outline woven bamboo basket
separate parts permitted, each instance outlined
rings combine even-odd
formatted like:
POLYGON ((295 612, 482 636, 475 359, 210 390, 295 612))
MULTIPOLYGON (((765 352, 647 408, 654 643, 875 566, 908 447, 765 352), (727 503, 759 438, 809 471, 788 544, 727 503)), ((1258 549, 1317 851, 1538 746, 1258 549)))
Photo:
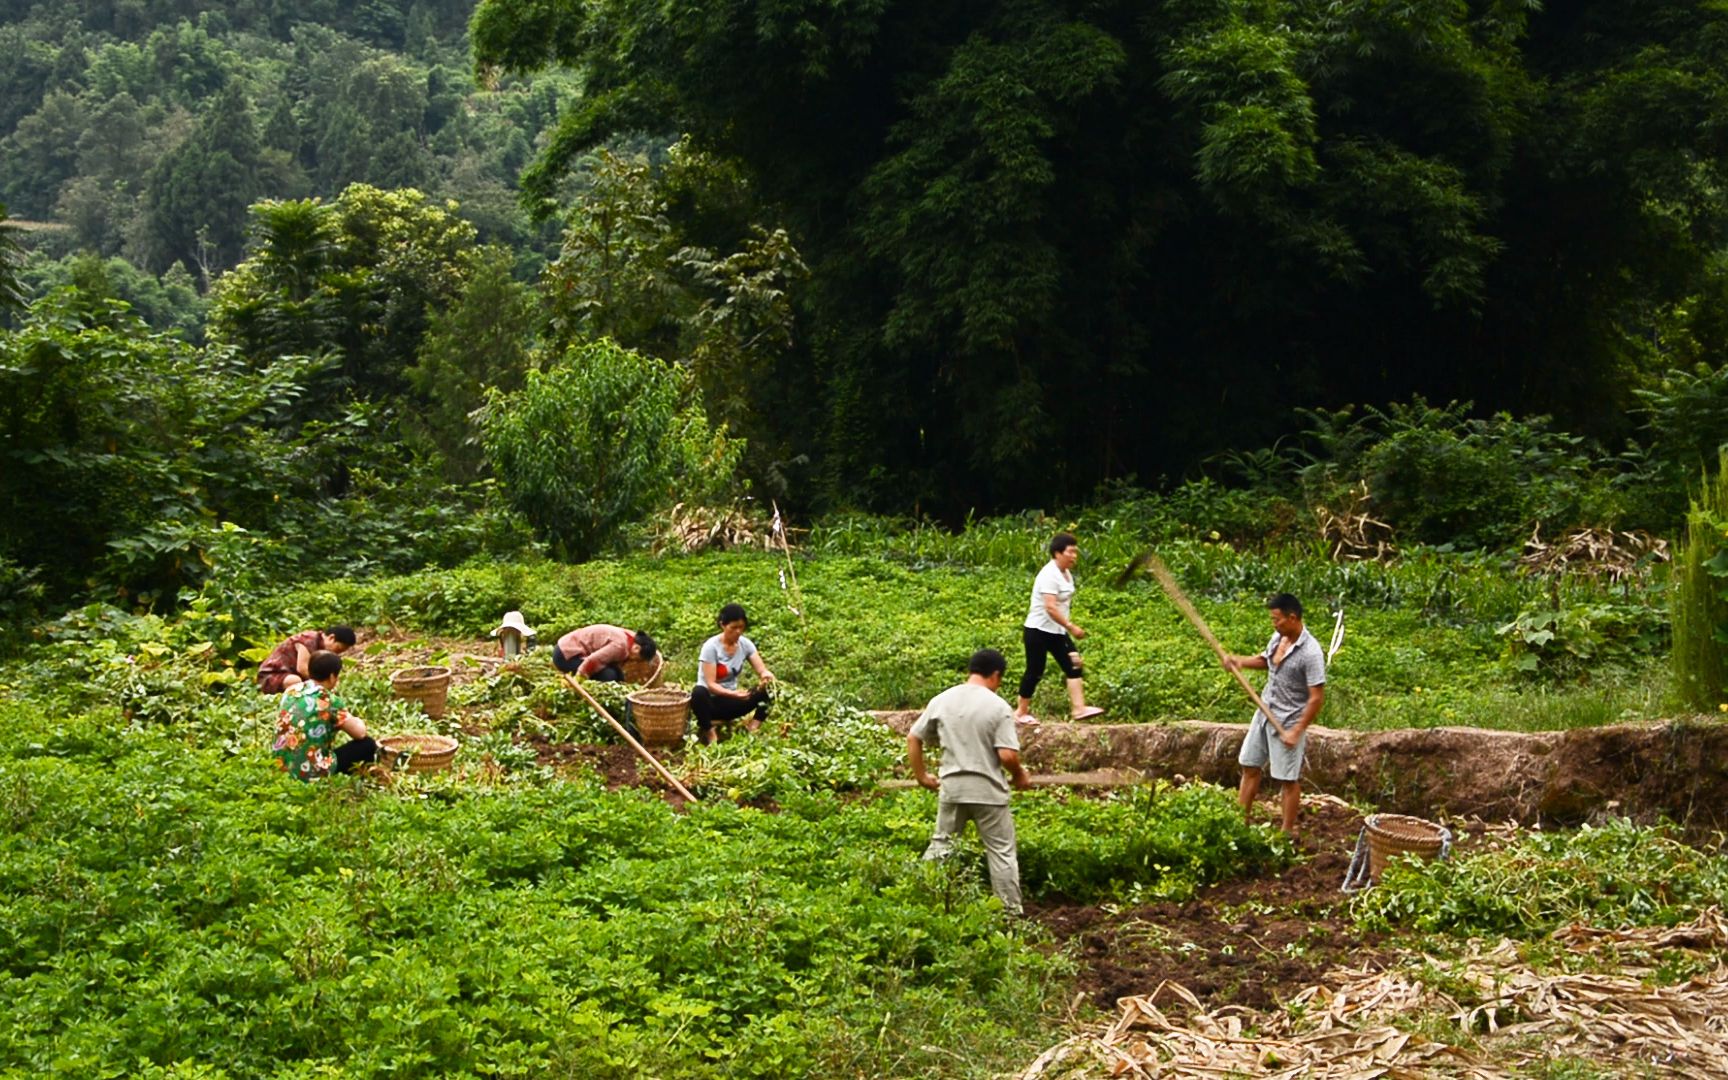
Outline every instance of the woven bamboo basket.
POLYGON ((619 666, 624 682, 637 684, 645 688, 659 687, 663 683, 665 661, 664 652, 657 652, 652 660, 631 659, 623 661, 619 666))
POLYGON ((440 771, 450 768, 458 746, 457 740, 451 737, 433 734, 404 734, 383 736, 377 740, 380 748, 380 762, 387 768, 421 772, 440 771))
POLYGON ((400 669, 391 674, 390 681, 395 696, 418 703, 429 718, 438 719, 444 715, 447 702, 447 695, 452 673, 450 668, 439 666, 423 666, 400 669))
POLYGON ((678 688, 651 687, 631 692, 627 698, 631 707, 631 715, 644 744, 655 746, 675 746, 681 744, 685 735, 690 707, 691 694, 678 688))
POLYGON ((1413 852, 1430 861, 1440 853, 1449 834, 1441 825, 1420 818, 1393 814, 1373 814, 1366 819, 1366 831, 1369 848, 1369 862, 1370 878, 1378 880, 1388 860, 1397 855, 1413 852))

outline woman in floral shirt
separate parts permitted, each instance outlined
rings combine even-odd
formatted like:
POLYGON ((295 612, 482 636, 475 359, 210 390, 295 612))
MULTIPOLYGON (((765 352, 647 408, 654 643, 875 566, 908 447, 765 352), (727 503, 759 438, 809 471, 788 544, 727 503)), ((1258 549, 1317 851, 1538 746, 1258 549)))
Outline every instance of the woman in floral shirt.
POLYGON ((271 751, 281 769, 298 779, 308 780, 325 776, 332 772, 347 772, 360 763, 377 760, 377 743, 367 736, 364 721, 348 713, 334 691, 339 680, 342 660, 335 652, 323 651, 313 653, 308 663, 309 680, 284 692, 279 705, 276 740, 271 751), (338 730, 350 735, 350 741, 332 751, 331 745, 338 730))

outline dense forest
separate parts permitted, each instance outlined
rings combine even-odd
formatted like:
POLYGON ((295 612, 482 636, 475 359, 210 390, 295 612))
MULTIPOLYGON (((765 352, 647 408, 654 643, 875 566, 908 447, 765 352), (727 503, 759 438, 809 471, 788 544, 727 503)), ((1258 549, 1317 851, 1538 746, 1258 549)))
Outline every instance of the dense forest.
POLYGON ((86 595, 156 604, 220 572, 283 577, 336 559, 360 574, 541 547, 574 558, 643 538, 654 510, 756 513, 770 498, 802 517, 858 509, 956 523, 969 514, 1071 505, 1140 488, 1249 491, 1302 512, 1357 501, 1406 541, 1501 548, 1539 530, 1595 525, 1672 530, 1727 430, 1728 8, 1721 4, 1203 2, 1171 4, 799 4, 374 0, 361 4, 11 3, 0 4, 1 430, 0 604, 20 612, 86 595))

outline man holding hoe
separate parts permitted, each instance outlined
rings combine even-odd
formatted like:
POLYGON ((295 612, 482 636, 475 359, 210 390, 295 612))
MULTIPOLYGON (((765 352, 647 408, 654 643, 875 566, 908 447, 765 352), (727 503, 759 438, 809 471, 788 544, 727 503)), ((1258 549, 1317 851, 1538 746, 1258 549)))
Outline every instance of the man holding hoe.
POLYGON ((1010 914, 1022 914, 1016 838, 1004 768, 1012 777, 1014 787, 1025 791, 1033 785, 1019 758, 1015 719, 1011 708, 997 695, 1005 669, 1004 655, 993 649, 980 649, 970 658, 967 682, 944 691, 931 700, 908 734, 907 751, 912 774, 921 786, 940 792, 935 832, 923 856, 926 861, 945 858, 952 852, 954 841, 968 821, 974 822, 986 854, 992 889, 1010 914), (927 773, 922 750, 926 744, 943 748, 939 782, 927 773))
POLYGON ((1325 660, 1320 646, 1303 624, 1301 603, 1290 593, 1276 593, 1266 600, 1274 633, 1262 654, 1250 656, 1222 654, 1222 663, 1227 670, 1266 670, 1269 674, 1261 699, 1275 715, 1276 724, 1269 724, 1266 715, 1256 710, 1238 758, 1242 769, 1239 798, 1246 820, 1252 824, 1252 807, 1260 787, 1262 770, 1269 768, 1273 779, 1281 782, 1281 828, 1294 837, 1300 804, 1300 777, 1305 755, 1306 730, 1323 706, 1325 694, 1325 660))

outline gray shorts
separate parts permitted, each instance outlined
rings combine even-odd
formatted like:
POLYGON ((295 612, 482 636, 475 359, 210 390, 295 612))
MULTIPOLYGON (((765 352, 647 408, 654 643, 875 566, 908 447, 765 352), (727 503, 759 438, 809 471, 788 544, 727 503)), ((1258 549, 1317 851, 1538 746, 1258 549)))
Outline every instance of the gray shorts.
POLYGON ((1244 767, 1267 770, 1272 778, 1279 781, 1299 781, 1304 762, 1307 732, 1302 733, 1294 749, 1285 746, 1275 728, 1256 710, 1238 757, 1238 764, 1244 767))

